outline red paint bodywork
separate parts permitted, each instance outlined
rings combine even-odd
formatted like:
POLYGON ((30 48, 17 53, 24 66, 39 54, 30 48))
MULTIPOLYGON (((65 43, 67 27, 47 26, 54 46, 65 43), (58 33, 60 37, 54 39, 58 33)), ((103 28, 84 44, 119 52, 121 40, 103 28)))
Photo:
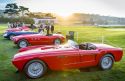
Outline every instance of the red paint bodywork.
POLYGON ((29 35, 22 35, 13 37, 13 41, 16 45, 18 42, 19 41, 23 39, 27 40, 30 46, 31 45, 50 45, 54 44, 54 40, 56 39, 60 39, 62 44, 65 40, 65 37, 61 35, 56 35, 48 36, 44 36, 40 34, 31 34, 29 35))
POLYGON ((29 31, 30 29, 30 28, 26 26, 22 26, 24 27, 12 28, 5 30, 8 32, 13 32, 25 30, 23 31, 29 31))
POLYGON ((67 69, 80 68, 85 67, 96 66, 98 65, 101 58, 103 56, 106 54, 111 54, 114 58, 115 62, 120 61, 123 55, 123 50, 120 48, 111 47, 107 45, 103 44, 94 44, 97 48, 94 50, 82 50, 78 48, 57 48, 54 46, 53 45, 49 46, 50 45, 46 46, 42 45, 37 47, 38 46, 34 46, 23 48, 21 48, 17 54, 16 54, 12 60, 12 62, 19 71, 23 71, 23 67, 24 68, 26 63, 34 59, 38 59, 43 61, 44 62, 45 62, 49 69, 54 70, 62 70, 67 69))

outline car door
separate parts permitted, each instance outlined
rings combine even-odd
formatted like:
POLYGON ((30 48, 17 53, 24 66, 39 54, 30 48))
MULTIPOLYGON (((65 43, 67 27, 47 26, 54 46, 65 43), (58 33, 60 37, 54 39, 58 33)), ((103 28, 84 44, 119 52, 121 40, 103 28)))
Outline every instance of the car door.
POLYGON ((97 50, 82 50, 80 49, 79 51, 80 55, 80 59, 81 65, 82 67, 93 66, 96 64, 96 57, 98 53, 99 55, 99 51, 97 50))
POLYGON ((49 45, 49 42, 51 38, 47 36, 37 35, 32 37, 31 38, 31 44, 34 45, 49 45))
POLYGON ((76 50, 70 50, 66 49, 68 50, 59 51, 57 52, 59 53, 55 52, 50 53, 52 54, 50 58, 49 56, 48 59, 45 59, 49 61, 50 68, 51 66, 52 68, 57 70, 57 69, 61 70, 62 69, 77 68, 77 64, 80 62, 80 58, 79 51, 75 49, 76 50))
POLYGON ((39 43, 43 45, 50 45, 52 40, 51 37, 52 36, 40 36, 40 38, 39 43))
POLYGON ((34 35, 36 36, 31 36, 29 41, 31 45, 40 45, 42 43, 40 41, 41 35, 34 35))
POLYGON ((77 66, 80 61, 80 56, 78 50, 75 49, 75 50, 68 51, 61 54, 57 56, 57 58, 60 62, 61 63, 62 63, 63 68, 67 68, 65 69, 72 68, 77 68, 77 66))

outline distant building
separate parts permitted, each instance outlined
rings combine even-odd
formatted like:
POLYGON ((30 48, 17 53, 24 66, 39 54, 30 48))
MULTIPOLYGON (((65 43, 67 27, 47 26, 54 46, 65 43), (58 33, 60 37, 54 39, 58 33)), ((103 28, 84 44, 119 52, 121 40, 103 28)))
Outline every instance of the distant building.
POLYGON ((51 23, 49 24, 53 23, 51 24, 57 23, 56 17, 44 17, 42 18, 34 18, 33 17, 35 24, 47 23, 51 23))

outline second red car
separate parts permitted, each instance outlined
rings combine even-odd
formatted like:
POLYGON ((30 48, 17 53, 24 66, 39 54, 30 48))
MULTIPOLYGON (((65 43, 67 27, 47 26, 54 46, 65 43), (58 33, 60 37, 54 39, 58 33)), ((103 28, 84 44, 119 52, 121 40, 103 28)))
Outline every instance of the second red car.
POLYGON ((13 41, 16 45, 17 43, 17 46, 21 48, 26 47, 30 45, 51 45, 60 44, 64 42, 65 41, 65 37, 63 35, 59 34, 46 35, 36 34, 32 34, 30 35, 22 35, 13 37, 13 41))

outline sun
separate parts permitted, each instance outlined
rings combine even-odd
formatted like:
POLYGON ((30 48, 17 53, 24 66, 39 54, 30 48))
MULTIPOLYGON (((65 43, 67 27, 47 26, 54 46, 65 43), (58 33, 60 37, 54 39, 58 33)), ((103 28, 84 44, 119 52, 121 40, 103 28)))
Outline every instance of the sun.
POLYGON ((66 18, 72 15, 72 13, 57 13, 58 15, 64 18, 66 18))

